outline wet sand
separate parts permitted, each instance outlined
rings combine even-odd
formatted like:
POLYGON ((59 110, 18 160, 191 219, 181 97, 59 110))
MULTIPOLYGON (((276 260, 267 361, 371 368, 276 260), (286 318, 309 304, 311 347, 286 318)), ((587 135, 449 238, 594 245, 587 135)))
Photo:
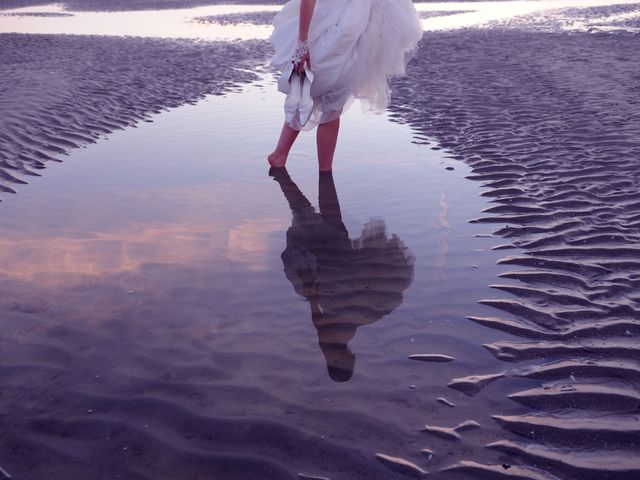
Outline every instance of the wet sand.
POLYGON ((588 8, 570 8, 556 9, 525 16, 512 18, 505 21, 492 22, 492 27, 542 32, 560 32, 564 31, 583 32, 614 31, 638 33, 640 26, 640 3, 633 3, 628 5, 596 6, 588 8))
MULTIPOLYGON (((3 186, 20 194, 3 197, 0 242, 0 291, 2 318, 0 389, 3 398, 0 466, 15 478, 265 478, 396 479, 426 476, 441 479, 638 479, 640 265, 637 245, 640 234, 637 161, 640 150, 640 115, 636 66, 639 37, 631 33, 566 33, 567 19, 578 15, 566 10, 501 23, 490 28, 427 33, 405 80, 396 81, 390 119, 347 114, 334 178, 316 178, 312 136, 302 138, 287 174, 268 174, 263 156, 277 134, 281 105, 271 78, 258 67, 269 52, 264 42, 205 44, 133 39, 1 35, 18 48, 0 53, 13 82, 34 77, 1 101, 12 114, 10 127, 2 126, 3 186), (65 151, 71 153, 39 179, 29 175, 65 151), (138 122, 163 109, 226 92, 152 117, 155 123, 138 122), (96 106, 94 98, 105 81, 113 85, 96 106), (108 137, 85 149, 72 148, 111 132, 108 137)), ((635 28, 635 18, 591 22, 609 12, 633 13, 633 6, 579 10, 581 23, 635 28)))
MULTIPOLYGON (((485 345, 494 356, 511 364, 508 375, 539 379, 537 388, 513 388, 509 397, 527 408, 520 417, 494 417, 505 429, 522 435, 518 441, 498 440, 488 446, 515 456, 563 478, 636 478, 640 473, 637 455, 638 379, 640 316, 639 210, 640 101, 636 68, 640 36, 627 33, 561 33, 557 30, 572 13, 563 11, 517 20, 501 28, 426 34, 413 66, 413 76, 397 83, 394 113, 428 138, 436 138, 436 145, 473 167, 470 179, 481 182, 482 194, 494 204, 473 222, 496 225, 494 233, 505 240, 493 248, 504 253, 498 263, 512 267, 493 283, 497 293, 479 301, 498 310, 489 317, 471 317, 472 321, 521 337, 518 341, 495 342, 485 345)), ((498 478, 484 466, 465 464, 458 468, 483 478, 498 478)), ((473 370, 477 381, 505 381, 500 372, 473 370)), ((583 19, 602 15, 607 8, 580 10, 583 19)))
POLYGON ((116 130, 134 126, 165 109, 198 101, 208 94, 222 94, 241 84, 257 78, 251 71, 264 64, 269 51, 264 42, 218 43, 195 44, 191 41, 48 35, 3 34, 0 62, 3 66, 3 94, 0 99, 3 114, 0 120, 0 148, 3 153, 0 165, 0 191, 15 192, 13 185, 23 183, 43 169, 46 161, 57 160, 71 149, 91 143, 116 130))

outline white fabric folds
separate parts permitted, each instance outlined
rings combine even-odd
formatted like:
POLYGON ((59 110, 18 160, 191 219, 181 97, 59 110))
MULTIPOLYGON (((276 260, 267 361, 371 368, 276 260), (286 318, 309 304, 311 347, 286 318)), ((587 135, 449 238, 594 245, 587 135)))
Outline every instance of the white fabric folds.
MULTIPOLYGON (((317 0, 309 32, 309 47, 314 78, 310 91, 314 104, 309 120, 304 124, 294 120, 287 122, 295 129, 310 129, 321 123, 330 122, 342 114, 355 98, 360 99, 367 110, 380 113, 388 106, 390 96, 388 82, 389 78, 404 75, 406 67, 422 36, 421 22, 411 0, 317 0)), ((271 64, 286 75, 291 72, 291 58, 298 38, 300 0, 290 0, 274 18, 274 31, 270 39, 275 51, 271 64)), ((289 93, 281 80, 279 91, 289 93)), ((300 115, 292 115, 295 120, 300 115)))

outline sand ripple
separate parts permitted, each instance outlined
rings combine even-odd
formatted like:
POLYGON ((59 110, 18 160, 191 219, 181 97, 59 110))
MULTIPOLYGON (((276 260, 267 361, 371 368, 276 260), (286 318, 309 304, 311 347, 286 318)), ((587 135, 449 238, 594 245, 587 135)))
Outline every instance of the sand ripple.
POLYGON ((419 132, 415 139, 422 144, 435 136, 440 145, 473 167, 472 179, 482 182, 483 195, 495 204, 473 221, 493 229, 508 242, 494 248, 509 254, 499 262, 514 269, 501 274, 502 281, 493 285, 497 297, 479 300, 501 313, 495 316, 471 316, 470 320, 515 336, 485 345, 487 349, 507 366, 504 372, 474 372, 448 385, 473 397, 494 381, 512 385, 510 399, 521 405, 521 415, 495 415, 495 419, 505 430, 506 439, 487 445, 511 458, 505 466, 464 461, 449 470, 479 478, 557 478, 640 479, 640 462, 637 457, 640 398, 640 294, 640 177, 637 160, 640 156, 640 102, 637 75, 630 62, 637 54, 639 38, 631 35, 535 33, 512 29, 426 34, 409 78, 396 83, 395 108, 398 120, 408 122, 419 132))
POLYGON ((569 31, 583 31, 596 32, 600 31, 635 32, 640 32, 640 3, 633 4, 584 8, 566 8, 540 12, 533 14, 516 17, 504 21, 494 22, 494 26, 550 32, 569 31))
POLYGON ((267 52, 265 42, 225 43, 196 43, 185 41, 166 41, 151 39, 124 39, 120 38, 3 34, 0 64, 3 71, 0 90, 0 191, 14 193, 15 185, 27 183, 28 176, 38 176, 46 161, 57 160, 71 149, 92 142, 107 134, 149 119, 151 115, 166 109, 197 101, 207 94, 222 94, 240 83, 258 78, 247 70, 264 62, 267 52))

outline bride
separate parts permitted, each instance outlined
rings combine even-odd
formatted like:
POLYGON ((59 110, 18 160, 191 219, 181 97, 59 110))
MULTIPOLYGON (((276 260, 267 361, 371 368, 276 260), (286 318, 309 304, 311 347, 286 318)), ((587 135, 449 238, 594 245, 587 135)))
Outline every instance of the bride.
POLYGON ((285 120, 277 146, 267 159, 272 167, 284 167, 290 150, 300 131, 317 127, 317 152, 320 171, 331 171, 338 134, 341 115, 357 97, 366 109, 379 113, 385 110, 389 102, 388 78, 404 75, 406 67, 422 35, 420 20, 411 0, 290 0, 274 19, 274 31, 270 39, 276 51, 270 63, 280 71, 279 90, 287 95, 285 102, 285 120))

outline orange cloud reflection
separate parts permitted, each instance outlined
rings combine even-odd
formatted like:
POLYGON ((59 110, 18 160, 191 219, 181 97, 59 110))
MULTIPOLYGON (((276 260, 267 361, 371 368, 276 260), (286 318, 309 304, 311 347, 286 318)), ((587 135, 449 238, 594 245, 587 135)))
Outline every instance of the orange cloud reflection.
POLYGON ((220 223, 166 224, 141 225, 126 231, 96 233, 92 238, 80 238, 71 236, 15 238, 0 238, 0 273, 16 280, 51 283, 56 277, 64 277, 66 282, 70 275, 81 276, 101 276, 136 270, 146 264, 173 264, 196 265, 213 262, 222 258, 243 263, 246 269, 263 270, 271 259, 269 254, 268 239, 277 237, 274 232, 281 233, 287 227, 280 219, 267 219, 258 221, 251 220, 236 226, 225 226, 220 223))

